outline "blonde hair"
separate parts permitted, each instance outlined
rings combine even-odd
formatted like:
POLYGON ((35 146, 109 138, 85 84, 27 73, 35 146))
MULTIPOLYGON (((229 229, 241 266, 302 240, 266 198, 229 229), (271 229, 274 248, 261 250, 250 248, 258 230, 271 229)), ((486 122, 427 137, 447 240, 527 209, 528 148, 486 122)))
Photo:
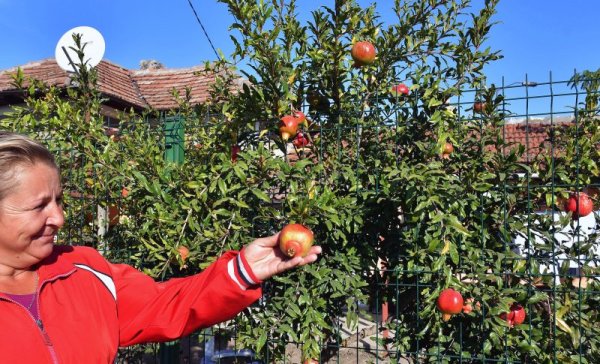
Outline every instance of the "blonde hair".
POLYGON ((17 171, 18 167, 31 166, 39 162, 44 163, 59 170, 52 153, 47 148, 38 142, 24 135, 16 133, 4 131, 0 131, 0 200, 4 199, 8 193, 15 185, 14 175, 17 171))

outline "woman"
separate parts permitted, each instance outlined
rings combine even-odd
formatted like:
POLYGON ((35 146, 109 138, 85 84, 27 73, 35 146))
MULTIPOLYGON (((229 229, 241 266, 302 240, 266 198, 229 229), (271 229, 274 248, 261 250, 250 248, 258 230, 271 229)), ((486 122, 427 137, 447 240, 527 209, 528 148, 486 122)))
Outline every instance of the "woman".
POLYGON ((130 266, 108 262, 94 249, 86 247, 54 246, 58 230, 63 226, 62 192, 58 168, 51 153, 40 144, 22 135, 0 131, 0 363, 114 363, 118 347, 153 341, 172 340, 233 317, 261 296, 260 282, 294 267, 314 262, 322 250, 315 245, 307 257, 284 260, 277 247, 277 235, 255 240, 239 252, 228 252, 200 274, 158 283, 130 266))

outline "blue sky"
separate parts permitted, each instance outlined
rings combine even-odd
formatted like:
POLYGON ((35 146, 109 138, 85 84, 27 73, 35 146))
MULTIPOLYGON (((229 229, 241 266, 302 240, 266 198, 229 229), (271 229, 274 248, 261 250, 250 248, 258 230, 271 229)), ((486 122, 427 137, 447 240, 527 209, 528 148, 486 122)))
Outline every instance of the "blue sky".
MULTIPOLYGON (((105 59, 127 68, 138 68, 141 59, 156 59, 169 68, 189 67, 216 58, 189 5, 187 0, 0 0, 0 33, 2 37, 0 56, 0 69, 5 69, 36 60, 53 57, 55 44, 64 32, 74 27, 83 25, 92 26, 103 34, 106 44, 105 59)), ((547 81, 551 70, 555 81, 568 79, 575 70, 600 69, 600 57, 598 15, 600 11, 600 0, 501 0, 495 20, 501 22, 493 28, 488 44, 494 49, 501 50, 504 58, 485 69, 491 82, 499 83, 503 75, 507 84, 524 80, 526 73, 529 80, 547 81)), ((191 0, 195 7, 214 45, 228 55, 233 47, 227 32, 232 21, 225 6, 212 0, 191 0)), ((301 9, 312 9, 318 4, 332 4, 334 1, 297 0, 301 9)), ((379 0, 378 7, 382 13, 391 8, 392 0, 379 0)), ((360 0, 360 4, 369 4, 369 0, 360 0)), ((484 0, 474 0, 474 7, 484 0)))

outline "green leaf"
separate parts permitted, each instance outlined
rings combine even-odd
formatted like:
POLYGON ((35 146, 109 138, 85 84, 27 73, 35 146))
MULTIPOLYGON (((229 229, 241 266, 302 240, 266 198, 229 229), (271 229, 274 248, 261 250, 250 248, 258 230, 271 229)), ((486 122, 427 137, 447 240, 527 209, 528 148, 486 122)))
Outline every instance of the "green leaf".
POLYGON ((561 330, 567 333, 572 334, 572 330, 568 324, 562 319, 557 317, 555 317, 556 326, 561 330))
POLYGON ((445 218, 446 223, 460 233, 464 234, 465 236, 469 236, 471 235, 469 231, 459 222, 456 216, 452 215, 446 215, 445 218))
POLYGON ((260 352, 265 344, 267 340, 267 332, 263 330, 260 330, 260 334, 255 343, 256 347, 256 351, 260 352))
POLYGON ((267 194, 260 190, 255 188, 254 187, 251 191, 256 197, 266 202, 271 202, 271 200, 267 194))
POLYGON ((459 263, 459 253, 457 248, 455 244, 451 244, 450 247, 450 253, 449 255, 452 261, 455 265, 458 265, 459 263))
POLYGON ((543 292, 537 292, 527 300, 527 304, 534 304, 539 302, 548 300, 548 294, 543 292))

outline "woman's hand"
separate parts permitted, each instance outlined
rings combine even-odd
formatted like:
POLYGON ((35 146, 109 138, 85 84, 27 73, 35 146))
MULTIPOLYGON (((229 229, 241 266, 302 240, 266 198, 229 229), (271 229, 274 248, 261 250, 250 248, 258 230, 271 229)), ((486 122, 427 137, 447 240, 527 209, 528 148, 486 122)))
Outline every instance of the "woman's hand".
POLYGON ((322 251, 321 246, 312 246, 309 251, 307 257, 301 257, 289 258, 280 251, 278 244, 279 233, 272 236, 257 239, 245 247, 243 251, 245 258, 257 279, 263 281, 275 275, 283 272, 295 267, 311 263, 317 260, 318 256, 322 251))

